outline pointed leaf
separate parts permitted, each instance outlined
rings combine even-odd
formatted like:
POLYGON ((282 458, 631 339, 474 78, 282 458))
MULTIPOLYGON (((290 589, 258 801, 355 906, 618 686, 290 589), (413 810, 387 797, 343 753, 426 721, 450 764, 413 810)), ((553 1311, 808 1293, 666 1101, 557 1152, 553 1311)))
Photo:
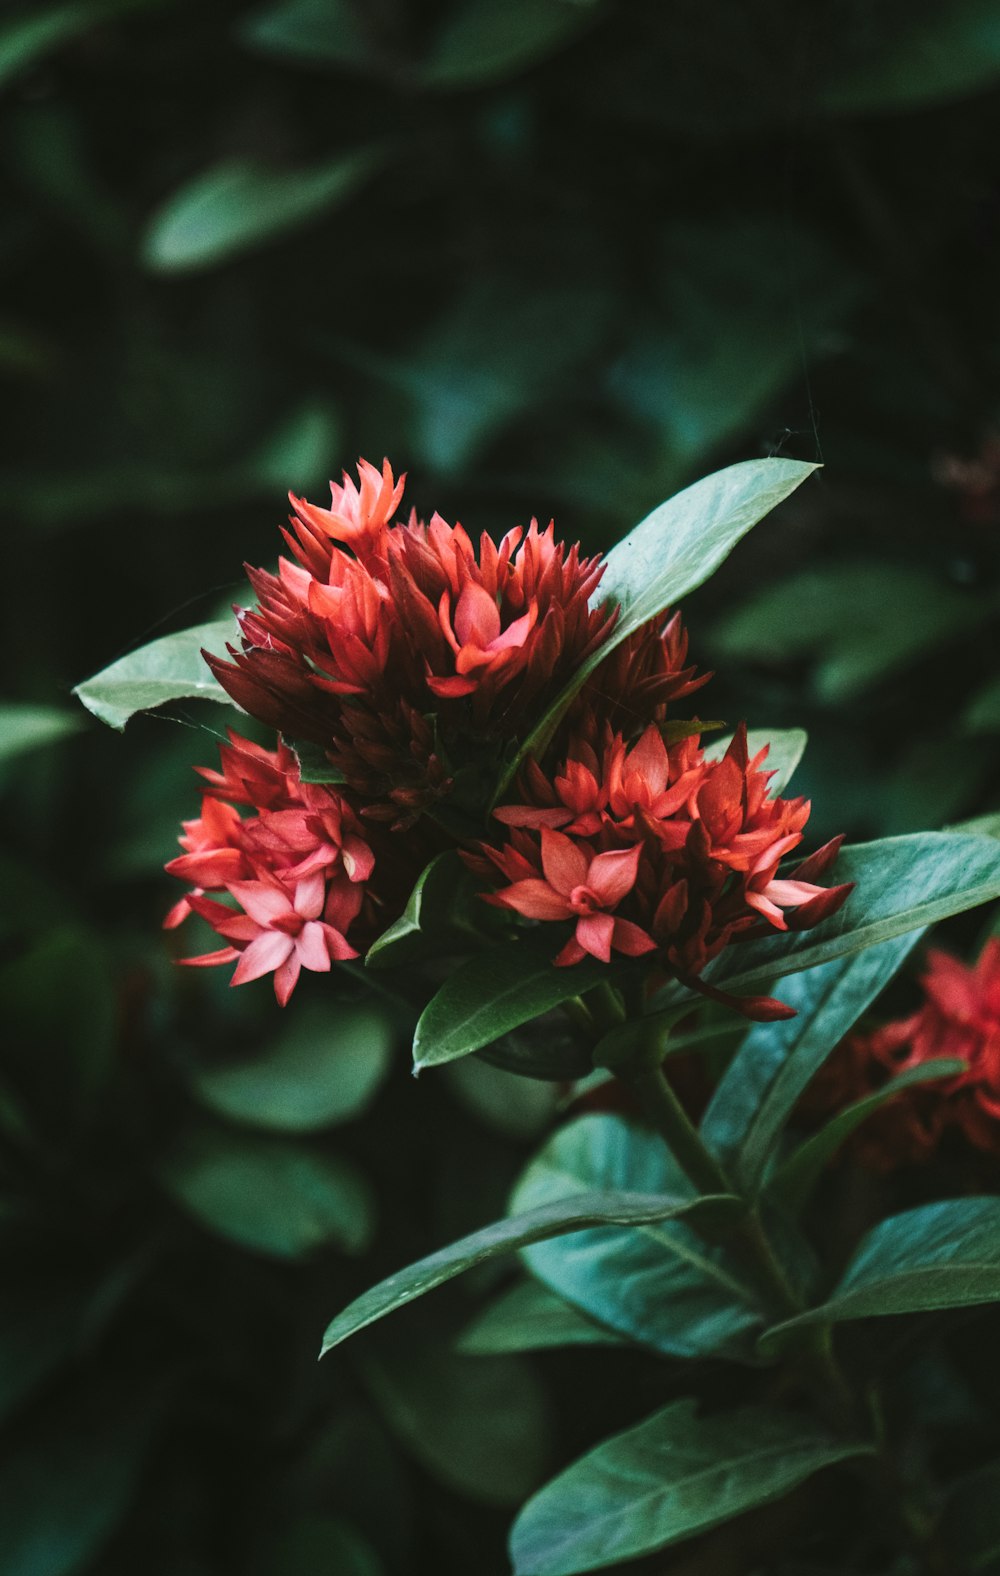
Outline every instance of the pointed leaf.
POLYGON ((840 1281, 826 1303, 767 1331, 761 1345, 769 1348, 787 1333, 806 1325, 969 1306, 1000 1301, 1000 1197, 977 1197, 920 1206, 881 1222, 864 1238, 840 1281))
POLYGON ((593 16, 587 6, 561 0, 463 0, 452 8, 452 13, 438 37, 420 76, 426 85, 439 88, 471 88, 502 80, 547 58, 593 24, 593 16))
POLYGON ((728 1197, 681 1198, 631 1193, 591 1192, 580 1194, 492 1224, 406 1268, 366 1292, 332 1321, 324 1337, 321 1355, 371 1323, 478 1264, 536 1241, 603 1223, 632 1224, 661 1220, 698 1211, 708 1217, 738 1206, 728 1197))
POLYGON ((420 957, 435 929, 440 926, 441 916, 465 871, 454 850, 447 850, 430 861, 418 878, 402 915, 377 938, 366 955, 365 963, 373 967, 396 966, 420 957))
MULTIPOLYGON (((709 1355, 754 1362, 754 1335, 762 1319, 753 1293, 721 1247, 710 1247, 680 1219, 644 1223, 627 1230, 595 1229, 527 1247, 522 1255, 529 1269, 542 1283, 606 1327, 664 1354, 684 1358, 709 1355)), ((692 1189, 658 1136, 610 1115, 590 1114, 557 1131, 530 1164, 512 1196, 511 1208, 518 1211, 550 1205, 595 1188, 688 1195, 692 1189)))
POLYGON ((413 1048, 415 1070, 439 1065, 478 1050, 608 978, 613 974, 607 965, 587 961, 569 968, 556 968, 549 959, 520 943, 512 943, 472 958, 449 976, 422 1014, 416 1029, 413 1048))
POLYGON ((318 745, 310 741, 298 741, 282 734, 283 741, 294 753, 298 764, 301 782, 309 783, 340 785, 346 781, 343 772, 330 762, 325 751, 318 745))
POLYGON ((238 640, 238 629, 232 618, 194 627, 156 640, 127 655, 76 687, 73 692, 88 710, 104 722, 120 731, 134 714, 179 699, 205 699, 232 705, 230 698, 214 678, 201 654, 203 648, 224 655, 227 642, 238 640))
POLYGON ((574 695, 607 654, 649 620, 671 608, 714 573, 745 534, 799 486, 818 467, 807 463, 778 459, 766 459, 738 463, 701 480, 658 507, 607 555, 605 572, 595 600, 620 604, 619 619, 609 639, 584 663, 531 734, 503 778, 496 797, 498 802, 526 756, 542 752, 574 695))
POLYGON ((768 1161, 801 1094, 837 1045, 898 970, 922 932, 916 931, 779 982, 775 989, 779 999, 796 1009, 797 1017, 775 1023, 757 1024, 748 1031, 715 1091, 702 1123, 702 1136, 719 1157, 732 1164, 742 1186, 752 1193, 759 1190, 768 1161))
POLYGON ((545 1486, 523 1509, 512 1530, 511 1547, 515 1576, 573 1576, 654 1552, 780 1498, 821 1468, 871 1452, 869 1446, 835 1437, 807 1416, 756 1407, 698 1417, 694 1400, 674 1401, 637 1426, 607 1439, 545 1486))
POLYGON ((781 1165, 767 1187, 768 1196, 781 1203, 786 1211, 794 1215, 800 1213, 808 1201, 823 1171, 845 1142, 867 1117, 902 1091, 921 1084, 956 1076, 965 1070, 967 1063, 953 1058, 937 1058, 907 1069, 871 1094, 854 1102, 842 1110, 817 1133, 800 1145, 781 1165))
POLYGON ((151 221, 143 243, 143 257, 147 267, 156 272, 175 273, 215 266, 303 224, 349 199, 384 161, 384 154, 376 149, 355 150, 308 169, 277 169, 243 159, 220 163, 201 173, 170 197, 151 221))

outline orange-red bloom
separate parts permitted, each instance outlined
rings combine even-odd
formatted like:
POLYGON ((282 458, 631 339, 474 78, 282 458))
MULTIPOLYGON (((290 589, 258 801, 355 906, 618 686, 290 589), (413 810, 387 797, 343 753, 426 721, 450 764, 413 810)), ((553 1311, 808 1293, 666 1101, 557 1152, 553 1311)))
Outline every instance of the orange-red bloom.
POLYGON ((591 606, 603 565, 556 541, 553 527, 510 530, 498 547, 486 533, 476 546, 463 528, 433 516, 429 523, 393 521, 403 491, 386 462, 381 474, 362 461, 358 488, 346 476, 327 511, 293 497, 294 515, 284 535, 292 556, 279 562, 278 573, 248 570, 259 605, 240 614, 242 648, 230 651, 231 662, 208 658, 219 681, 244 709, 289 737, 318 744, 358 797, 364 816, 405 824, 452 788, 462 771, 489 776, 511 743, 526 736, 541 710, 602 641, 614 622, 615 610, 591 606))
MULTIPOLYGON (((543 922, 575 919, 574 936, 557 955, 557 964, 572 964, 588 953, 607 960, 612 949, 635 955, 654 951, 673 974, 699 988, 702 969, 732 941, 764 930, 813 925, 842 904, 850 886, 825 889, 813 881, 837 851, 833 844, 787 877, 777 875, 780 861, 799 845, 810 808, 805 800, 767 797, 768 772, 762 770, 766 749, 750 760, 742 726, 721 759, 708 759, 695 737, 667 747, 657 726, 651 723, 630 747, 620 734, 609 734, 601 751, 580 743, 550 780, 536 762, 529 762, 520 780, 522 802, 501 807, 494 814, 511 831, 499 846, 484 842, 468 862, 479 873, 508 881, 487 900, 543 922)), ((755 1015, 775 1016, 774 1003, 755 999, 743 1006, 755 1015)))
POLYGON ((194 890, 173 907, 164 923, 171 929, 195 911, 229 944, 216 951, 182 961, 198 966, 236 962, 234 986, 274 971, 276 996, 284 1006, 302 970, 327 971, 332 963, 359 955, 346 936, 362 909, 375 858, 351 808, 334 788, 301 782, 293 754, 283 745, 271 753, 231 733, 229 744, 221 747, 222 773, 201 769, 210 786, 198 818, 185 823, 180 843, 185 851, 166 866, 169 873, 194 884, 194 890), (241 818, 235 803, 252 805, 255 813, 241 818), (210 892, 226 894, 229 903, 205 895, 210 892))
POLYGON ((852 1149, 864 1163, 881 1170, 930 1158, 948 1133, 957 1133, 979 1149, 997 1152, 1000 1134, 1000 939, 988 941, 978 961, 970 968, 942 951, 930 950, 921 982, 925 1000, 911 1016, 850 1036, 832 1056, 811 1089, 803 1108, 808 1116, 823 1116, 871 1093, 902 1072, 942 1057, 965 1061, 967 1069, 955 1077, 902 1090, 866 1122, 853 1141, 852 1149))

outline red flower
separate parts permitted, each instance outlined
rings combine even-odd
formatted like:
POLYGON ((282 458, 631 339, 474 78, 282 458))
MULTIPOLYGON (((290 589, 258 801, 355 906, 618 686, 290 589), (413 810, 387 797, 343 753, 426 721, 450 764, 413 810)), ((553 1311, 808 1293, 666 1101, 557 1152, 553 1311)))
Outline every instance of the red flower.
POLYGON ((183 962, 200 965, 238 963, 231 982, 236 986, 273 970, 278 1001, 286 1003, 303 968, 326 972, 332 963, 359 955, 345 935, 363 908, 375 857, 348 804, 334 788, 302 783, 292 754, 283 747, 271 753, 231 733, 229 745, 221 746, 222 773, 201 769, 210 786, 200 818, 185 823, 181 843, 185 852, 167 865, 168 873, 195 884, 195 889, 171 909, 164 924, 173 928, 195 911, 230 944, 224 948, 183 962), (255 813, 243 819, 230 799, 253 805, 255 813), (206 896, 206 892, 224 893, 237 907, 206 896))
MULTIPOLYGON (((364 815, 408 825, 425 806, 451 791, 456 775, 468 767, 488 781, 507 749, 527 736, 540 713, 608 634, 617 613, 592 604, 604 566, 555 540, 554 527, 511 530, 498 546, 485 533, 476 547, 464 529, 433 516, 429 524, 392 522, 402 491, 386 462, 381 474, 361 461, 361 484, 335 487, 330 511, 293 498, 294 516, 285 537, 293 558, 280 560, 277 573, 248 571, 259 605, 240 614, 242 648, 230 651, 231 661, 206 657, 220 682, 244 709, 286 736, 317 743, 363 802, 364 815)), ((680 627, 674 625, 665 649, 656 635, 657 695, 670 689, 680 627)))
POLYGON ((921 982, 925 1000, 911 1016, 850 1036, 829 1059, 802 1106, 806 1116, 821 1117, 875 1091, 897 1074, 939 1058, 960 1059, 968 1065, 959 1076, 903 1090, 862 1126, 851 1147, 863 1162, 877 1169, 921 1161, 933 1154, 948 1133, 955 1132, 977 1148, 996 1152, 1000 1135, 1000 940, 992 939, 971 968, 941 951, 930 950, 921 982))
MULTIPOLYGON (((484 842, 468 860, 472 869, 495 880, 497 870, 509 883, 487 899, 543 922, 576 918, 575 936, 555 958, 560 965, 578 962, 586 952, 607 959, 612 948, 635 955, 655 950, 672 973, 700 990, 700 971, 732 941, 765 930, 812 925, 843 903, 850 886, 825 889, 812 880, 836 854, 835 843, 783 878, 777 874, 780 861, 800 844, 809 809, 807 801, 767 797, 768 773, 760 769, 767 749, 750 761, 742 727, 721 760, 709 760, 693 736, 669 747, 652 723, 630 747, 620 734, 607 736, 602 752, 580 743, 550 780, 536 762, 529 763, 519 782, 523 802, 498 808, 495 817, 512 831, 499 847, 484 842)), ((743 1003, 756 1016, 774 1016, 781 1005, 764 998, 743 1003)))
POLYGON ((556 957, 556 964, 563 965, 579 962, 587 953, 607 963, 612 949, 634 956, 655 950, 655 943, 637 924, 613 916, 613 911, 635 884, 641 850, 638 845, 630 849, 588 855, 584 846, 555 831, 541 830, 541 859, 544 878, 518 880, 500 893, 490 896, 490 901, 534 919, 553 920, 575 918, 575 934, 556 957))

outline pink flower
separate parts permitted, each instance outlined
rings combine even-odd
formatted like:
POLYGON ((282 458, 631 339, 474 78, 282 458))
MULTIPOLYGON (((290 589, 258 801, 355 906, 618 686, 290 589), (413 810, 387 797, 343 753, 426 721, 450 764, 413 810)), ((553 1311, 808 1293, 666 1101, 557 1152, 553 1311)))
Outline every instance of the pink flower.
POLYGON ((541 856, 544 878, 518 880, 490 901, 538 920, 576 919, 575 934, 554 960, 559 967, 579 962, 587 953, 607 963, 613 949, 634 957, 656 949, 654 941, 636 924, 613 916, 613 911, 635 884, 641 847, 589 856, 582 846, 560 833, 544 827, 541 832, 541 856))
POLYGON ((238 913, 212 900, 192 894, 190 906, 210 922, 219 935, 244 945, 181 961, 188 964, 205 965, 238 960, 230 985, 237 986, 274 971, 276 996, 282 1007, 287 1003, 303 967, 314 972, 329 972, 331 960, 344 961, 358 956, 332 918, 350 921, 349 905, 335 887, 329 898, 323 876, 318 872, 297 882, 292 893, 278 881, 233 882, 228 889, 244 911, 238 913))

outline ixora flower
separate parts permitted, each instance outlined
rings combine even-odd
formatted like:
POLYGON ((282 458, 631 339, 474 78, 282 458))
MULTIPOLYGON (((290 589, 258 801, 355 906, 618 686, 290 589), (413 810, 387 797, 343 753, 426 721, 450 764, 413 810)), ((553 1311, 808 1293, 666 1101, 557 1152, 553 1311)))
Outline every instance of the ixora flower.
MULTIPOLYGON (((532 762, 520 779, 525 801, 497 809, 495 818, 512 830, 500 847, 484 841, 467 862, 480 873, 496 872, 508 881, 487 900, 538 921, 575 919, 574 935, 554 960, 562 966, 579 962, 587 954, 608 961, 613 950, 633 956, 655 953, 675 976, 704 991, 699 973, 730 941, 772 929, 807 928, 836 910, 849 894, 849 885, 826 889, 814 882, 835 856, 839 841, 826 846, 788 877, 777 876, 779 861, 799 845, 810 808, 806 800, 767 798, 766 748, 750 759, 742 725, 721 759, 709 759, 694 736, 668 747, 657 725, 651 723, 630 747, 620 733, 609 736, 601 753, 582 743, 550 779, 532 762)), ((744 1005, 757 1016, 775 1017, 775 1004, 767 997, 744 1005)))
MULTIPOLYGON (((326 510, 292 496, 293 513, 276 573, 249 570, 258 606, 240 613, 241 644, 209 664, 234 701, 282 735, 274 752, 232 735, 218 771, 202 770, 207 789, 200 817, 184 824, 181 854, 166 867, 194 888, 167 916, 170 926, 197 912, 228 945, 189 962, 235 963, 234 984, 274 971, 278 999, 286 1001, 302 969, 322 971, 351 956, 399 916, 414 880, 431 856, 456 845, 483 884, 485 901, 533 923, 560 927, 553 951, 558 966, 625 955, 713 995, 700 973, 730 942, 770 930, 814 925, 845 900, 847 886, 825 889, 815 882, 837 852, 833 843, 786 875, 778 864, 801 844, 809 803, 769 797, 763 750, 750 760, 743 727, 720 759, 705 755, 698 719, 675 719, 671 709, 707 682, 687 661, 687 639, 678 614, 662 614, 612 642, 619 608, 599 600, 604 563, 556 540, 553 525, 508 531, 499 545, 441 520, 397 522, 403 482, 361 461, 357 485, 345 475, 326 510), (505 805, 488 814, 505 764, 518 754, 585 663, 591 670, 549 730, 553 741, 538 759, 528 756, 505 805), (289 738, 312 747, 331 781, 305 782, 289 738)), ((741 1007, 756 1016, 779 1016, 785 1008, 755 997, 741 1007)))
POLYGON ((930 950, 921 983, 925 1000, 912 1015, 847 1038, 826 1064, 804 1104, 805 1115, 819 1117, 876 1091, 893 1077, 941 1058, 965 1061, 965 1070, 953 1077, 901 1090, 866 1122, 852 1142, 853 1153, 867 1166, 881 1170, 930 1159, 948 1133, 957 1133, 975 1147, 996 1153, 1000 1118, 1000 940, 991 939, 971 968, 943 951, 930 950))

